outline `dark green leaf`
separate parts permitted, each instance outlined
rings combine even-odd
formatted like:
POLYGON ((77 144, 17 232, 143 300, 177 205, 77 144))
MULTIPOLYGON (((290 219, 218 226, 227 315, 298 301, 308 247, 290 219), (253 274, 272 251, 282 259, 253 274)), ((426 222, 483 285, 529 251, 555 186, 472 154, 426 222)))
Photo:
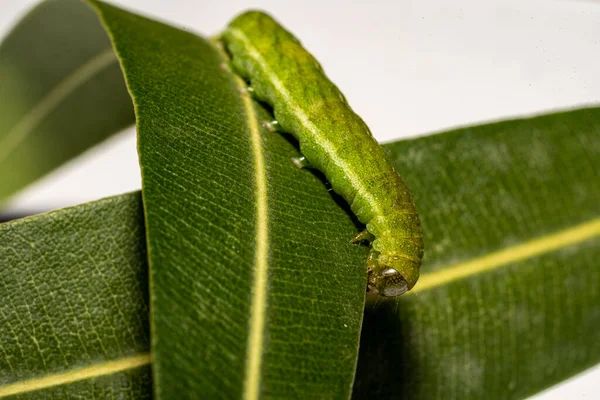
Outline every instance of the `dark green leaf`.
POLYGON ((35 399, 62 398, 95 399, 122 398, 151 399, 146 251, 144 241, 143 209, 139 192, 11 222, 0 225, 0 336, 0 397, 21 394, 20 398, 35 399))
POLYGON ((402 297, 399 301, 366 308, 355 394, 356 398, 396 399, 400 394, 415 399, 448 398, 496 399, 523 398, 562 380, 600 361, 600 272, 597 261, 600 256, 600 186, 597 178, 600 167, 600 109, 595 108, 480 126, 393 144, 387 146, 412 190, 422 218, 426 242, 426 256, 421 279, 414 294, 402 297))
POLYGON ((118 63, 110 47, 110 42, 91 7, 78 0, 50 0, 43 3, 33 10, 17 25, 0 46, 0 204, 13 193, 134 121, 131 104, 118 63))
POLYGON ((115 44, 136 106, 150 261, 155 387, 158 398, 197 398, 200 394, 208 398, 253 398, 261 392, 267 397, 346 398, 350 395, 358 349, 366 282, 365 248, 351 245, 350 240, 357 230, 350 217, 333 201, 320 180, 310 172, 297 170, 289 159, 297 151, 280 135, 260 130, 268 115, 253 105, 243 86, 226 67, 226 61, 213 44, 190 34, 98 2, 98 7, 115 44))
MULTIPOLYGON (((521 398, 558 382, 600 361, 596 329, 600 321, 597 259, 600 230, 594 199, 600 195, 592 177, 598 166, 598 145, 595 141, 600 127, 600 109, 591 109, 465 129, 387 146, 414 190, 428 234, 428 261, 415 295, 404 295, 399 301, 367 306, 355 392, 355 398, 396 398, 403 395, 418 398, 521 398), (511 162, 506 169, 489 156, 500 149, 511 162), (501 180, 513 181, 516 170, 520 181, 519 189, 508 190, 501 180), (559 187, 559 195, 538 197, 546 187, 559 187), (499 225, 510 218, 525 218, 513 225, 499 225), (440 194, 448 189, 455 193, 448 200, 440 194), (486 218, 477 204, 485 200, 486 218), (552 210, 558 197, 561 210, 552 210), (538 206, 527 206, 532 198, 538 206), (479 235, 466 236, 471 229, 479 235)), ((145 313, 143 271, 134 271, 145 263, 141 214, 143 205, 132 195, 122 199, 111 199, 0 226, 0 240, 8 246, 1 251, 2 293, 13 293, 18 286, 25 294, 4 303, 1 326, 8 327, 7 316, 27 322, 24 329, 12 334, 8 328, 2 331, 4 350, 13 355, 23 344, 32 343, 32 330, 49 328, 42 322, 31 326, 28 307, 42 307, 31 290, 35 287, 28 270, 44 276, 41 293, 56 304, 81 303, 77 296, 88 292, 101 317, 123 319, 110 302, 104 304, 106 282, 94 278, 74 265, 88 265, 83 254, 97 254, 103 271, 112 270, 114 281, 128 284, 117 292, 131 299, 120 304, 137 304, 140 313, 145 313), (61 259, 61 279, 53 278, 54 259, 61 259), (115 268, 116 259, 127 268, 115 268), (62 281, 72 275, 69 287, 62 281)), ((3 364, 1 395, 14 382, 37 377, 27 368, 14 368, 40 355, 31 350, 34 355, 7 357, 14 367, 3 364)), ((127 349, 127 335, 114 339, 115 332, 144 330, 129 312, 118 330, 100 329, 98 341, 121 342, 127 349)), ((81 334, 89 335, 87 313, 65 311, 53 318, 53 326, 81 326, 81 334)), ((100 382, 111 387, 114 377, 110 374, 92 381, 82 380, 75 387, 87 390, 100 382)), ((43 354, 56 354, 55 343, 47 339, 39 344, 43 354)), ((184 353, 195 345, 184 338, 178 350, 184 353)), ((78 346, 74 337, 64 342, 70 349, 78 346)), ((222 362, 225 369, 235 365, 235 360, 222 362)), ((217 340, 205 344, 214 348, 224 342, 217 340)), ((207 368, 204 360, 198 359, 196 368, 207 368)), ((296 335, 309 336, 299 325, 296 335)), ((210 323, 218 324, 221 316, 216 314, 210 323)), ((352 262, 362 262, 360 253, 352 262)), ((301 235, 290 231, 291 238, 301 235)), ((182 283, 174 283, 174 292, 182 283)), ((132 311, 137 306, 123 306, 132 311)))

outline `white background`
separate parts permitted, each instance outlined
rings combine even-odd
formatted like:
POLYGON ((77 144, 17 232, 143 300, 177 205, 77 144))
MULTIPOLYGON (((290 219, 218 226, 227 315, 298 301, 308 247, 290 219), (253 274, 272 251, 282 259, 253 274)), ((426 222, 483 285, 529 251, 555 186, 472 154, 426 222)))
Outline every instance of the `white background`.
MULTIPOLYGON (((337 83, 355 110, 364 118, 380 142, 429 133, 452 127, 505 118, 600 103, 600 1, 564 0, 535 0, 375 1, 322 0, 314 1, 251 0, 121 0, 114 3, 207 35, 218 33, 235 14, 249 8, 266 9, 298 36, 304 44, 321 62, 329 76, 337 83)), ((141 188, 134 130, 127 130, 59 169, 13 198, 9 209, 14 212, 37 212, 76 204, 141 188)), ((539 395, 535 399, 600 398, 600 366, 539 395)), ((16 1, 0 0, 0 35, 4 34, 35 1, 25 0, 16 1)))

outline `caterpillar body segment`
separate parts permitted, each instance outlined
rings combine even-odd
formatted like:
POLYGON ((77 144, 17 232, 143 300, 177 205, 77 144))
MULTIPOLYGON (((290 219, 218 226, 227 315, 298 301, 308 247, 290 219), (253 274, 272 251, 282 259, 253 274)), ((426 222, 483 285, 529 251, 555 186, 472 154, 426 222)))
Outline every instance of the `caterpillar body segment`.
POLYGON ((357 236, 358 240, 375 238, 367 262, 369 274, 367 291, 384 296, 395 296, 410 290, 417 281, 423 252, 423 243, 420 221, 409 190, 382 148, 373 137, 367 125, 350 107, 338 88, 327 78, 318 62, 305 50, 297 39, 268 15, 257 11, 251 11, 240 15, 232 21, 221 37, 229 54, 235 71, 250 82, 254 96, 272 106, 277 123, 277 130, 291 133, 299 142, 302 156, 294 158, 299 167, 309 166, 323 172, 335 192, 343 197, 361 222, 365 223, 368 234, 357 236))

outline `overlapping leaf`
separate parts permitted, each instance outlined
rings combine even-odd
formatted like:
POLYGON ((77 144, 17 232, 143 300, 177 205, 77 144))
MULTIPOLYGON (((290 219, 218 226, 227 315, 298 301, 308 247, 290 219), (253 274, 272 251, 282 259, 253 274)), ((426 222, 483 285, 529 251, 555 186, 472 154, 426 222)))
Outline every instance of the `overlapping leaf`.
POLYGON ((144 241, 143 209, 139 192, 7 223, 0 225, 0 339, 0 397, 15 395, 33 399, 62 398, 124 398, 151 399, 151 394, 146 249, 144 241))
POLYGON ((600 166, 600 109, 593 108, 465 129, 388 145, 389 149, 412 189, 422 217, 427 247, 422 276, 414 294, 402 297, 399 301, 366 308, 355 394, 356 398, 397 398, 399 392, 416 399, 443 398, 503 399, 527 396, 599 362, 600 276, 598 260, 600 256, 600 186, 597 179, 600 166))
POLYGON ((333 200, 319 179, 309 172, 297 170, 288 158, 297 152, 280 134, 269 134, 260 128, 269 115, 254 106, 244 87, 226 67, 226 61, 213 44, 193 35, 100 3, 98 8, 114 41, 136 106, 152 284, 151 299, 156 394, 165 398, 198 396, 232 398, 258 395, 287 396, 292 389, 299 398, 345 398, 350 393, 357 354, 367 270, 363 260, 366 249, 349 243, 356 230, 352 220, 333 200))
POLYGON ((110 42, 96 15, 89 6, 78 0, 50 0, 42 3, 25 17, 4 40, 0 46, 0 204, 13 193, 110 135, 133 123, 134 119, 131 104, 117 60, 112 51, 110 42))

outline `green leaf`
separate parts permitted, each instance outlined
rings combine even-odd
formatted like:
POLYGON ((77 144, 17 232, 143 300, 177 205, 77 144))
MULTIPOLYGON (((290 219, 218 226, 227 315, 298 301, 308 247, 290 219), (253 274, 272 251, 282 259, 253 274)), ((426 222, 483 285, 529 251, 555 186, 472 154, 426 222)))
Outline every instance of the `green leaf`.
MULTIPOLYGON (((413 398, 521 398, 556 383, 600 361, 597 328, 600 319, 597 260, 600 229, 595 200, 600 189, 593 184, 599 161, 597 137, 600 127, 600 109, 588 109, 522 120, 486 125, 387 145, 413 188, 428 234, 428 263, 415 294, 367 308, 354 398, 397 398, 399 393, 413 398), (551 197, 544 190, 558 187, 558 195, 551 197), (529 218, 503 226, 512 218, 529 218), (500 153, 507 164, 491 155, 500 153)), ((25 364, 38 363, 42 353, 61 366, 56 343, 46 332, 54 327, 69 327, 58 332, 70 355, 84 360, 70 364, 88 370, 89 364, 76 333, 89 337, 92 350, 105 342, 131 356, 146 353, 147 339, 134 346, 125 332, 147 333, 147 322, 138 322, 135 317, 146 315, 145 262, 142 205, 137 195, 127 195, 7 224, 0 225, 0 290, 9 294, 1 309, 2 351, 14 356, 2 358, 0 396, 19 382, 45 377, 25 364), (115 305, 114 296, 107 292, 107 279, 115 283, 123 315, 115 305), (56 312, 35 324, 30 315, 45 315, 42 304, 56 312), (115 329, 102 324, 117 320, 115 329)), ((96 372, 97 378, 89 382, 85 375, 72 384, 45 390, 76 390, 106 390, 112 385, 142 387, 128 382, 146 381, 146 391, 135 390, 121 396, 150 395, 148 367, 127 382, 122 373, 96 372)), ((96 363, 110 363, 122 355, 116 350, 112 357, 92 356, 96 363)), ((188 338, 179 343, 181 353, 193 351, 188 338)), ((48 375, 53 379, 69 373, 69 366, 48 375)), ((206 368, 208 360, 198 359, 195 368, 206 368)), ((220 338, 205 345, 215 348, 225 341, 220 338)), ((222 316, 214 314, 208 324, 217 324, 222 316)), ((299 325, 297 335, 312 335, 299 325)), ((237 360, 226 360, 226 370, 237 360)), ((287 397, 294 397, 293 389, 288 388, 287 397)), ((363 262, 359 253, 352 262, 363 262)), ((25 393, 44 397, 44 392, 25 393)), ((303 233, 289 232, 291 238, 303 233)))
POLYGON ((426 247, 423 274, 414 293, 396 301, 366 308, 354 398, 393 399, 401 393, 415 399, 446 398, 500 399, 521 398, 530 395, 600 362, 600 343, 597 336, 600 323, 600 272, 597 261, 600 256, 600 218, 598 174, 600 166, 600 107, 458 130, 388 145, 389 149, 412 190, 422 218, 426 247))
POLYGON ((42 3, 34 9, 13 29, 0 46, 0 204, 13 193, 112 134, 133 123, 134 119, 130 98, 127 92, 119 66, 110 46, 110 42, 91 7, 78 0, 51 0, 42 3))
POLYGON ((252 103, 243 85, 226 67, 226 61, 214 45, 199 37, 100 3, 95 3, 115 43, 136 108, 149 250, 155 390, 158 398, 225 398, 288 397, 292 393, 299 398, 346 398, 350 395, 358 349, 366 283, 365 248, 349 243, 358 230, 349 216, 331 198, 319 178, 307 171, 299 171, 289 159, 297 150, 279 134, 265 132, 260 125, 270 117, 252 103))
POLYGON ((22 398, 42 399, 55 398, 122 398, 151 399, 146 249, 144 243, 143 209, 139 192, 112 198, 0 225, 0 292, 3 298, 0 307, 0 397, 20 394, 22 398))

